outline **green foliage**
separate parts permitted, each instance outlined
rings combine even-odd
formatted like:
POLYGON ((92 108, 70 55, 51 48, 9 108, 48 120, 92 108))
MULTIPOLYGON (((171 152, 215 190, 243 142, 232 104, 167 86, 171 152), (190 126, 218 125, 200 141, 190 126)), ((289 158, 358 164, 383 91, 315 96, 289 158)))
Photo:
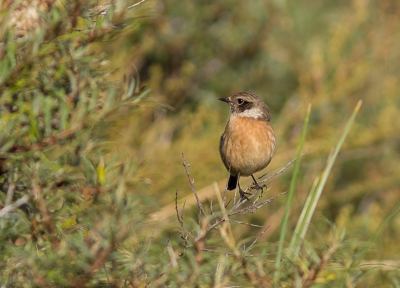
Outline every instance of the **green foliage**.
POLYGON ((8 286, 31 287, 101 285, 109 277, 115 281, 130 271, 119 267, 131 258, 123 253, 123 245, 138 245, 146 214, 141 204, 130 187, 138 181, 135 177, 137 163, 131 159, 104 159, 109 153, 110 147, 97 131, 99 124, 108 122, 109 118, 116 114, 126 113, 138 107, 148 92, 139 90, 134 79, 128 79, 128 85, 112 82, 105 55, 90 52, 90 44, 104 40, 122 31, 115 31, 117 25, 126 25, 133 19, 128 7, 124 14, 108 6, 102 9, 103 13, 96 12, 99 8, 89 1, 66 1, 38 7, 36 17, 29 23, 28 30, 18 30, 28 12, 24 2, 14 5, 1 4, 1 12, 10 18, 2 24, 9 27, 4 29, 1 40, 2 57, 0 61, 0 89, 1 93, 0 142, 1 175, 0 212, 0 251, 0 282, 8 286), (112 263, 110 272, 103 268, 106 263, 112 263))

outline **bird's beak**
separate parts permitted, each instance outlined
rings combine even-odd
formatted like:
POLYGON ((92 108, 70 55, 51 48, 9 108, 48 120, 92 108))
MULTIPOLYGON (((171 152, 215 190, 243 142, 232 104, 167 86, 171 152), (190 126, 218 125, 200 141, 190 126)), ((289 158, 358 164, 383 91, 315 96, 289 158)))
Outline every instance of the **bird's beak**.
POLYGON ((229 98, 219 98, 218 100, 228 103, 230 102, 229 98))

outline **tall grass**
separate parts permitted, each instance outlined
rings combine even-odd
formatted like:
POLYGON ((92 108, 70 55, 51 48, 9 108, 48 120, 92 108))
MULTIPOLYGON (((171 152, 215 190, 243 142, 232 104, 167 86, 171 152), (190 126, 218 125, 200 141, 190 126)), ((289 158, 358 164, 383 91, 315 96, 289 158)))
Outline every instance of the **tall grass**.
POLYGON ((321 175, 317 177, 308 196, 305 204, 299 218, 290 243, 290 249, 293 254, 294 258, 297 255, 299 248, 300 243, 304 240, 307 230, 321 195, 328 177, 331 171, 336 159, 339 152, 348 134, 357 114, 361 107, 362 101, 360 100, 356 106, 340 137, 339 141, 332 154, 328 158, 326 166, 321 175))
POLYGON ((290 210, 295 192, 296 188, 296 182, 299 170, 301 158, 301 154, 302 154, 306 136, 307 128, 311 111, 311 103, 308 106, 306 115, 303 126, 298 151, 292 178, 288 195, 285 212, 281 227, 281 230, 277 255, 275 262, 275 266, 276 270, 274 276, 275 282, 280 277, 281 261, 282 252, 287 229, 290 210))

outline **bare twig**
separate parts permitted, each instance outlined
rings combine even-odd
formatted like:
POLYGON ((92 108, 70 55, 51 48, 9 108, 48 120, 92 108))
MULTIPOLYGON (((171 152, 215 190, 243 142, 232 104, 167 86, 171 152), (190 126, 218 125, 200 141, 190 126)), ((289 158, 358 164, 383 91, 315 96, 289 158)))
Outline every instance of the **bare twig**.
MULTIPOLYGON (((255 204, 263 197, 265 192, 264 191, 263 189, 260 194, 253 202, 253 204, 255 204)), ((270 190, 271 188, 269 185, 268 188, 267 187, 266 192, 270 190)), ((255 196, 257 196, 258 192, 258 190, 256 194, 255 192, 255 196)))
MULTIPOLYGON (((105 15, 107 14, 109 9, 110 9, 115 5, 115 1, 112 1, 112 2, 102 5, 100 5, 94 8, 89 12, 89 16, 93 17, 94 16, 101 15, 105 15)), ((127 7, 126 8, 126 9, 130 9, 138 6, 147 1, 145 0, 140 0, 140 1, 127 7)))
POLYGON ((261 202, 244 208, 238 211, 232 212, 228 214, 229 216, 238 215, 242 215, 252 213, 254 213, 260 208, 266 204, 270 203, 271 201, 280 196, 286 193, 288 191, 285 191, 275 196, 265 200, 261 202))
POLYGON ((130 9, 134 7, 138 6, 146 1, 147 0, 142 0, 138 2, 127 7, 127 9, 130 9))
MULTIPOLYGON (((296 157, 285 165, 282 169, 278 171, 266 178, 259 182, 262 183, 267 182, 269 180, 273 178, 277 175, 283 173, 284 170, 294 162, 296 161, 297 157, 296 157)), ((308 148, 304 153, 301 154, 301 156, 305 155, 309 150, 308 148)), ((257 178, 260 179, 267 175, 268 174, 264 174, 261 176, 257 178)))
MULTIPOLYGON (((234 204, 230 210, 230 212, 232 212, 239 208, 241 206, 246 203, 248 203, 247 199, 242 199, 240 198, 238 202, 235 205, 234 204)), ((252 200, 251 199, 258 195, 259 191, 258 189, 254 194, 249 195, 248 198, 248 199, 252 200)), ((257 205, 257 203, 260 197, 258 197, 252 204, 252 206, 257 205)), ((244 191, 246 192, 250 186, 244 191)), ((267 190, 268 191, 270 188, 267 189, 267 190)))
POLYGON ((177 218, 179 222, 182 229, 184 229, 183 222, 183 221, 180 215, 179 216, 178 205, 178 188, 176 191, 175 203, 175 207, 177 218))
MULTIPOLYGON (((207 232, 215 228, 222 223, 226 221, 236 222, 228 217, 236 215, 243 215, 251 213, 255 213, 258 209, 265 205, 269 203, 276 198, 286 193, 286 191, 275 196, 265 200, 259 203, 256 203, 237 211, 235 211, 231 209, 227 215, 225 216, 219 217, 215 219, 212 223, 207 226, 207 232)), ((194 239, 194 243, 196 243, 203 238, 203 235, 199 235, 194 239)), ((243 222, 239 224, 244 224, 244 222, 243 222)))
POLYGON ((205 217, 206 217, 206 213, 205 212, 202 204, 199 199, 197 192, 194 185, 194 180, 190 178, 189 168, 190 164, 187 163, 185 159, 184 155, 182 152, 183 165, 185 168, 186 173, 190 184, 193 192, 196 198, 197 203, 201 213, 205 217))
POLYGON ((250 251, 250 250, 259 239, 265 232, 270 226, 269 224, 268 226, 264 228, 258 236, 249 247, 247 247, 246 251, 250 251))
POLYGON ((226 220, 232 222, 245 225, 254 227, 263 228, 264 226, 254 224, 241 221, 234 220, 230 219, 226 220))
MULTIPOLYGON (((255 199, 252 203, 245 199, 239 198, 236 202, 237 190, 236 188, 234 198, 233 205, 229 211, 222 216, 214 218, 205 228, 204 232, 199 235, 194 239, 194 243, 197 243, 204 238, 208 231, 214 229, 222 223, 226 222, 226 221, 254 227, 265 227, 249 223, 230 219, 231 216, 240 215, 245 215, 250 213, 254 213, 263 206, 269 203, 276 198, 286 193, 286 191, 260 202, 258 202, 264 195, 264 190, 257 190, 254 194, 249 195, 248 199, 255 199), (246 203, 250 203, 246 207, 239 209, 239 208, 246 203)), ((189 171, 190 166, 187 162, 182 152, 183 165, 185 168, 186 173, 198 206, 200 215, 203 214, 206 218, 206 214, 202 204, 199 199, 197 192, 194 185, 194 181, 191 177, 189 171)), ((261 182, 265 182, 283 172, 287 167, 293 163, 296 159, 293 159, 280 170, 261 182)), ((225 210, 230 201, 226 205, 226 196, 227 186, 224 191, 224 198, 219 202, 223 205, 220 210, 225 210)), ((267 229, 266 227, 261 233, 246 250, 251 249, 254 245, 265 232, 267 229)), ((211 201, 210 208, 211 212, 211 215, 214 215, 212 204, 212 198, 211 201)), ((179 222, 183 227, 181 215, 180 217, 177 212, 179 222)), ((244 190, 247 191, 252 188, 251 184, 244 190)), ((215 184, 217 195, 220 195, 217 187, 215 184)), ((267 192, 270 188, 269 186, 266 190, 267 192)), ((177 210, 177 203, 176 203, 175 209, 177 210)), ((308 150, 302 154, 303 156, 308 150)), ((177 202, 177 195, 175 201, 177 202)))
MULTIPOLYGON (((231 216, 238 215, 243 215, 251 213, 255 213, 258 209, 265 205, 269 203, 276 198, 286 193, 286 191, 275 196, 265 200, 255 205, 253 205, 249 206, 237 211, 229 211, 231 212, 227 214, 227 217, 222 216, 215 219, 214 222, 207 227, 207 232, 215 228, 220 224, 226 221, 228 221, 235 222, 228 218, 231 216)), ((202 239, 203 235, 199 235, 194 239, 194 243, 195 243, 202 239)), ((244 222, 240 223, 244 225, 244 222)))

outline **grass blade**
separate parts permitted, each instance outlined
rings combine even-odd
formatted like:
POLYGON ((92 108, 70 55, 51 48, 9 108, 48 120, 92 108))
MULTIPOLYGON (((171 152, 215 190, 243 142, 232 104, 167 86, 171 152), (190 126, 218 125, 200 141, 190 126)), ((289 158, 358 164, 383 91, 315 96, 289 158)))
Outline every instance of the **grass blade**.
POLYGON ((299 169, 302 150, 304 145, 306 132, 309 121, 309 118, 311 110, 311 104, 309 104, 307 109, 307 113, 303 125, 300 143, 299 149, 298 151, 291 183, 287 202, 286 209, 281 229, 279 245, 275 264, 275 268, 276 268, 274 276, 275 283, 277 283, 280 273, 281 259, 284 241, 287 229, 288 221, 291 205, 293 199, 296 181, 299 169))
POLYGON ((329 158, 326 166, 315 189, 311 189, 310 193, 307 200, 297 224, 295 230, 294 234, 291 241, 290 247, 293 252, 297 254, 299 246, 300 241, 304 239, 312 216, 314 212, 327 180, 337 156, 346 137, 362 104, 361 99, 357 104, 348 122, 347 123, 338 143, 333 153, 329 158))

